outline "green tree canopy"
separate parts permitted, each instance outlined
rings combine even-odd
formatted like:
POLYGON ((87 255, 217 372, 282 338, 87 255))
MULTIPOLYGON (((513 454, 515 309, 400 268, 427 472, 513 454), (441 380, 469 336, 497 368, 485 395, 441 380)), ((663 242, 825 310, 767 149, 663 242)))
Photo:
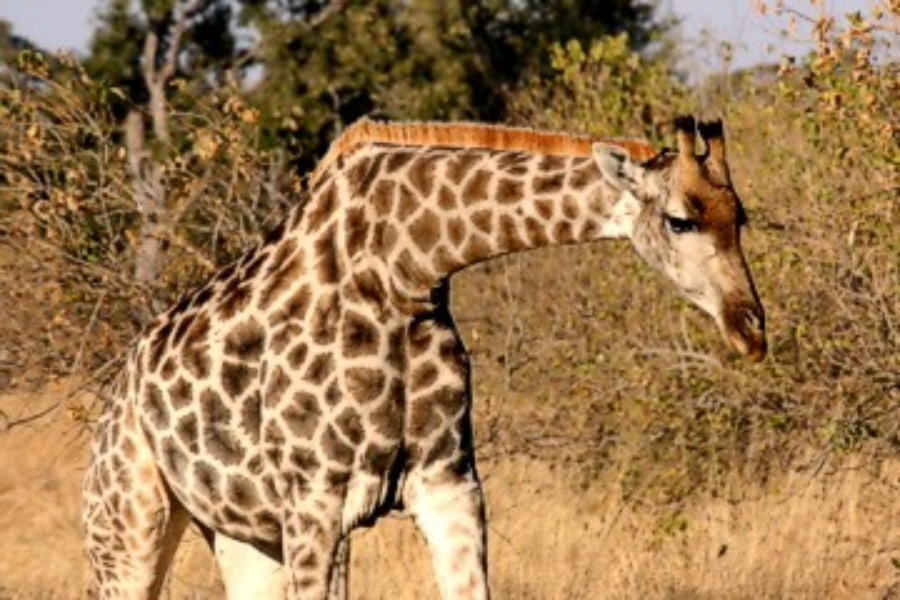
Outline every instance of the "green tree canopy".
POLYGON ((261 109, 265 128, 272 140, 293 147, 307 165, 346 124, 366 115, 394 119, 455 119, 502 120, 508 116, 511 92, 549 67, 550 46, 575 39, 583 44, 614 34, 626 33, 632 50, 642 50, 665 26, 654 20, 653 3, 637 0, 296 0, 144 0, 110 0, 100 12, 87 63, 89 72, 124 90, 131 101, 144 102, 148 93, 140 71, 146 33, 153 30, 160 41, 152 59, 161 63, 172 44, 175 15, 190 11, 190 28, 178 41, 178 76, 199 88, 221 85, 230 79, 243 85, 250 100, 261 109))

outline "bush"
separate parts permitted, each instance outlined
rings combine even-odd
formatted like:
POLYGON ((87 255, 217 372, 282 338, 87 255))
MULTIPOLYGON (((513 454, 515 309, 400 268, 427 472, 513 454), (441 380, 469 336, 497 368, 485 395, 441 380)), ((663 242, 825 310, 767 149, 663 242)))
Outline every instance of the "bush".
MULTIPOLYGON (((510 258, 499 269, 488 267, 473 274, 457 300, 460 307, 481 306, 480 314, 507 315, 495 323, 472 325, 477 376, 492 383, 481 389, 491 396, 486 421, 500 452, 565 453, 591 480, 604 473, 619 478, 627 492, 668 505, 698 489, 716 489, 725 477, 740 473, 759 481, 790 468, 822 464, 850 453, 885 458, 900 450, 900 338, 900 309, 896 116, 897 64, 877 61, 875 25, 854 17, 844 32, 830 20, 814 53, 776 75, 766 68, 738 75, 708 102, 726 118, 730 159, 737 188, 752 216, 745 247, 769 317, 771 357, 759 367, 725 358, 713 326, 676 297, 621 246, 608 244, 510 258)), ((692 97, 665 68, 629 53, 620 40, 610 39, 585 50, 574 44, 554 50, 555 78, 521 94, 522 120, 534 126, 612 135, 658 136, 656 122, 688 108, 692 97)))
MULTIPOLYGON (((0 138, 0 161, 4 166, 0 196, 0 227, 7 242, 22 247, 38 244, 62 254, 67 262, 65 277, 76 287, 66 292, 67 308, 86 329, 87 314, 113 321, 125 340, 162 307, 241 253, 279 221, 300 185, 300 178, 288 170, 281 151, 263 147, 257 137, 257 112, 247 106, 235 89, 195 90, 177 81, 170 86, 169 145, 149 138, 138 157, 128 148, 121 123, 114 121, 112 103, 125 101, 119 91, 89 77, 75 60, 29 52, 21 54, 16 70, 10 71, 0 87, 0 117, 5 122, 0 138), (139 285, 135 279, 135 266, 148 222, 162 243, 165 270, 151 285, 139 285), (136 199, 142 186, 162 195, 164 210, 160 217, 143 214, 136 199)), ((122 347, 103 345, 94 364, 110 359, 122 347)), ((63 278, 63 272, 47 272, 47 279, 63 278)), ((81 343, 72 343, 64 353, 75 353, 81 343)), ((143 115, 141 107, 134 106, 135 114, 143 115)))

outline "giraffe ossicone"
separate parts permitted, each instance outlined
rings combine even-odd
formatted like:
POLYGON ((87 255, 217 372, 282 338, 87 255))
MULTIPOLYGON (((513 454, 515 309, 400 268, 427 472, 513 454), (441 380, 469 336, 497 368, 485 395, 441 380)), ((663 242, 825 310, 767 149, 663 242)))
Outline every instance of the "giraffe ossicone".
POLYGON ((346 595, 346 537, 354 529, 402 506, 426 538, 443 598, 474 599, 488 597, 483 499, 473 455, 469 359, 449 311, 449 276, 470 265, 509 252, 609 238, 629 238, 640 255, 713 319, 736 351, 756 361, 766 354, 763 311, 739 244, 744 211, 730 181, 721 124, 700 124, 705 154, 695 154, 698 129, 691 117, 676 121, 678 151, 657 151, 644 141, 594 138, 475 124, 387 124, 363 121, 346 130, 312 174, 305 197, 265 242, 158 318, 131 347, 125 367, 109 391, 84 485, 83 519, 98 598, 157 597, 181 534, 192 520, 210 535, 230 597, 326 598, 346 595))

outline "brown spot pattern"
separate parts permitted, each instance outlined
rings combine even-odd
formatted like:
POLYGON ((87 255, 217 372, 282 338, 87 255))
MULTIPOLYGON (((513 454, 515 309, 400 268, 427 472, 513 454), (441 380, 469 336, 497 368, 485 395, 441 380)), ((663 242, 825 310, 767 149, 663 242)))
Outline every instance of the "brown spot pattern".
POLYGON ((437 381, 439 372, 433 363, 428 362, 416 368, 411 377, 411 389, 414 391, 420 390, 431 386, 437 381))
POLYGON ((315 432, 322 414, 318 399, 314 396, 305 392, 297 392, 285 410, 283 416, 285 423, 294 436, 300 439, 310 439, 315 432))
POLYGON ((490 256, 494 246, 483 236, 476 234, 472 234, 463 251, 463 257, 467 264, 472 264, 480 260, 486 259, 490 256))
POLYGON ((353 281, 353 285, 348 289, 355 301, 360 301, 381 304, 386 296, 385 290, 378 273, 372 270, 365 270, 356 273, 353 281))
POLYGON ((237 326, 226 335, 224 349, 225 353, 243 361, 256 361, 261 357, 265 347, 265 331, 256 319, 250 318, 237 326))
POLYGON ((537 195, 550 195, 557 194, 562 188, 565 177, 565 173, 558 173, 553 175, 536 177, 533 183, 533 192, 537 195))
POLYGON ((347 211, 346 222, 346 251, 350 257, 354 257, 364 250, 367 241, 367 236, 369 230, 364 208, 360 207, 355 207, 347 211))
POLYGON ((419 206, 419 200, 413 191, 407 185, 400 185, 399 198, 396 215, 399 222, 404 222, 412 216, 417 210, 419 206))
POLYGON ((466 227, 465 222, 461 219, 456 217, 452 217, 447 220, 447 232, 449 240, 453 245, 458 247, 464 239, 466 231, 466 227))
POLYGON ((523 167, 527 169, 527 165, 532 161, 531 155, 521 152, 506 152, 501 154, 497 160, 498 170, 509 173, 517 170, 521 171, 523 167))
POLYGON ((252 481, 245 477, 240 475, 233 475, 228 477, 228 483, 226 487, 226 499, 238 507, 239 509, 248 510, 258 505, 260 500, 256 487, 252 481))
POLYGON ((575 241, 573 230, 571 223, 565 222, 558 222, 553 229, 553 236, 554 240, 560 243, 570 243, 575 241))
POLYGON ((434 185, 436 162, 427 156, 420 156, 411 166, 407 174, 407 178, 421 196, 426 198, 430 195, 434 185))
POLYGON ((222 320, 228 320, 245 309, 249 304, 253 294, 253 287, 251 282, 243 281, 236 277, 228 281, 221 294, 221 298, 218 304, 218 314, 222 320))
POLYGON ((388 392, 386 396, 370 414, 370 421, 375 430, 381 435, 389 439, 397 439, 400 434, 402 426, 401 407, 404 402, 405 389, 402 381, 394 377, 388 385, 388 392))
POLYGON ((547 245, 549 241, 544 225, 536 219, 532 217, 527 217, 525 222, 527 235, 530 243, 532 247, 541 247, 547 245))
POLYGON ((559 171, 565 169, 568 163, 568 158, 566 157, 549 155, 541 158, 540 162, 538 164, 538 169, 545 172, 552 171, 559 171))
POLYGON ((428 253, 437 243, 440 236, 441 222, 438 216, 430 210, 425 210, 409 227, 409 232, 413 241, 423 252, 428 253))
POLYGON ((471 216, 471 221, 477 229, 486 234, 490 234, 493 228, 493 219, 494 211, 486 209, 474 212, 471 216))
MULTIPOLYGON (((288 238, 280 242, 275 253, 270 262, 267 271, 267 277, 285 265, 289 259, 293 256, 297 249, 297 244, 294 239, 288 238)), ((255 262, 266 258, 267 254, 262 254, 255 262)))
POLYGON ((329 424, 320 441, 320 446, 324 454, 331 460, 341 465, 348 465, 352 462, 354 455, 353 448, 348 445, 340 436, 333 426, 329 424))
POLYGON ((281 367, 276 367, 270 376, 265 392, 265 397, 263 398, 264 406, 271 407, 276 406, 282 398, 285 392, 291 386, 291 379, 281 367))
POLYGON ((309 286, 303 286, 291 295, 282 305, 278 310, 273 313, 270 319, 270 325, 275 326, 286 322, 297 321, 302 321, 306 316, 311 300, 311 291, 309 286))
POLYGON ((452 250, 445 245, 440 245, 434 252, 432 258, 434 266, 438 273, 444 275, 449 274, 456 269, 460 267, 460 261, 455 256, 452 250))
POLYGON ((380 397, 384 390, 386 378, 381 370, 361 367, 354 367, 347 369, 345 375, 346 384, 349 393, 357 403, 362 404, 370 403, 380 397))
POLYGON ((438 193, 438 206, 443 210, 448 212, 454 210, 457 206, 457 200, 456 195, 448 186, 442 186, 438 193))
POLYGON ((599 178, 599 172, 596 166, 591 162, 582 167, 575 170, 570 173, 568 183, 569 187, 576 191, 582 190, 590 184, 599 178))
POLYGON ((318 260, 317 265, 317 271, 320 283, 329 284, 335 284, 341 279, 341 270, 339 260, 339 250, 337 246, 336 226, 332 225, 315 243, 316 255, 318 260))
POLYGON ((243 400, 240 412, 240 426, 252 444, 257 444, 260 438, 261 424, 261 399, 259 393, 254 393, 243 400))
POLYGON ((217 468, 204 461, 198 461, 194 466, 194 478, 196 490, 201 496, 216 504, 221 502, 221 482, 220 475, 217 468))
POLYGON ((380 343, 380 336, 377 327, 366 317, 354 311, 348 311, 345 317, 342 329, 342 340, 345 357, 352 358, 375 355, 378 351, 380 343))
POLYGON ((395 448, 388 446, 383 446, 373 442, 365 447, 363 454, 363 461, 362 468, 369 472, 381 476, 390 471, 396 458, 397 454, 395 448))
POLYGON ((411 161, 415 155, 413 152, 402 150, 394 150, 388 154, 385 166, 388 173, 393 173, 401 169, 411 161))
POLYGON ((160 430, 168 429, 170 420, 169 410, 165 403, 165 398, 161 389, 156 385, 152 383, 147 383, 145 388, 144 401, 143 405, 144 411, 153 427, 160 430))
POLYGON ((214 424, 204 427, 203 441, 205 449, 219 463, 232 466, 239 465, 246 451, 243 447, 239 439, 230 429, 225 426, 218 426, 214 424))
POLYGON ((225 361, 222 365, 221 370, 221 375, 223 390, 228 394, 230 398, 239 398, 250 386, 254 378, 257 374, 257 369, 240 362, 225 361))
POLYGON ((260 296, 260 308, 264 310, 268 309, 272 304, 279 300, 291 285, 300 278, 305 271, 305 260, 303 252, 299 252, 286 263, 280 266, 277 271, 268 278, 260 296))
POLYGON ((198 452, 198 423, 196 414, 190 413, 181 417, 175 429, 176 435, 180 441, 189 452, 194 453, 198 452))
POLYGON ((385 154, 381 153, 370 159, 364 158, 350 168, 347 176, 354 196, 363 197, 367 196, 373 184, 381 172, 381 165, 385 158, 385 154))
POLYGON ((554 205, 552 201, 548 200, 539 200, 535 202, 535 208, 542 219, 546 220, 550 220, 554 213, 554 205))
POLYGON ((479 153, 473 152, 463 152, 458 154, 448 161, 446 169, 446 173, 449 180, 455 184, 460 184, 468 174, 474 165, 482 161, 484 156, 479 153))
POLYGON ((310 363, 304 375, 304 379, 309 382, 316 384, 323 384, 334 371, 334 360, 331 352, 325 352, 315 356, 310 363))
POLYGON ((528 246, 523 240, 519 231, 518 225, 514 219, 507 215, 502 215, 500 219, 500 223, 498 240, 498 244, 502 249, 513 251, 524 249, 528 246))
POLYGON ((156 330, 149 342, 149 348, 148 363, 147 367, 150 372, 156 372, 167 350, 169 336, 172 332, 174 325, 173 321, 168 321, 156 330))
POLYGON ((175 478, 180 480, 188 465, 186 458, 174 438, 170 436, 166 436, 161 440, 159 452, 163 468, 175 478))
POLYGON ((339 301, 336 291, 330 290, 322 293, 318 299, 316 307, 311 319, 310 326, 310 335, 315 342, 320 345, 326 345, 335 340, 337 333, 337 323, 339 316, 339 301))
POLYGON ((321 193, 307 210, 308 216, 306 231, 309 234, 316 232, 331 216, 337 208, 337 193, 333 182, 321 193))
POLYGON ((443 432, 430 446, 424 460, 425 466, 433 463, 446 460, 457 454, 459 450, 459 444, 449 428, 443 432))
POLYGON ((563 199, 561 203, 562 212, 565 218, 572 220, 576 219, 580 213, 577 200, 572 195, 566 195, 563 199))
POLYGON ((318 469, 320 465, 319 459, 314 451, 310 449, 301 447, 292 450, 290 456, 291 464, 296 468, 303 473, 311 473, 318 469))
POLYGON ((508 178, 503 178, 498 181, 496 196, 499 203, 504 204, 513 204, 521 201, 524 193, 524 185, 522 181, 508 178))
POLYGON ((288 363, 292 369, 299 370, 306 361, 308 354, 308 346, 304 343, 298 343, 288 352, 287 357, 288 363))
POLYGON ((360 444, 364 438, 364 431, 359 412, 351 406, 347 406, 335 421, 336 426, 352 445, 356 445, 360 444))
POLYGON ((462 193, 463 201, 470 204, 484 201, 488 199, 488 190, 491 179, 491 173, 483 169, 479 169, 467 180, 462 193))
POLYGON ((378 215, 386 215, 390 214, 397 188, 395 182, 388 180, 379 180, 375 186, 372 196, 372 203, 378 215))
POLYGON ((177 371, 178 366, 176 360, 172 356, 168 356, 163 362, 163 364, 160 370, 160 374, 164 380, 168 380, 172 378, 177 371))
POLYGON ((169 400, 173 407, 177 410, 187 407, 193 400, 193 388, 192 383, 180 376, 168 389, 169 396, 169 400))

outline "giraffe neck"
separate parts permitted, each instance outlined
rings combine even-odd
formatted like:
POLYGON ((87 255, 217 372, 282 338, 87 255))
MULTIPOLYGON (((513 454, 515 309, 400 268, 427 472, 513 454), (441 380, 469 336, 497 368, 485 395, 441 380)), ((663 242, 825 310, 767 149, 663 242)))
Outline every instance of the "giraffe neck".
MULTIPOLYGON (((398 126, 368 124, 368 138, 353 130, 339 141, 313 176, 313 197, 307 211, 305 236, 314 235, 323 220, 335 219, 329 229, 335 248, 342 248, 344 267, 353 273, 379 271, 382 285, 395 302, 412 310, 429 303, 432 291, 448 276, 468 266, 498 256, 547 246, 581 243, 603 238, 628 236, 637 203, 622 200, 621 194, 606 183, 590 153, 590 139, 494 127, 462 126, 426 126, 421 129, 398 126)), ((653 153, 649 145, 632 142, 620 142, 631 153, 642 158, 653 153)))

